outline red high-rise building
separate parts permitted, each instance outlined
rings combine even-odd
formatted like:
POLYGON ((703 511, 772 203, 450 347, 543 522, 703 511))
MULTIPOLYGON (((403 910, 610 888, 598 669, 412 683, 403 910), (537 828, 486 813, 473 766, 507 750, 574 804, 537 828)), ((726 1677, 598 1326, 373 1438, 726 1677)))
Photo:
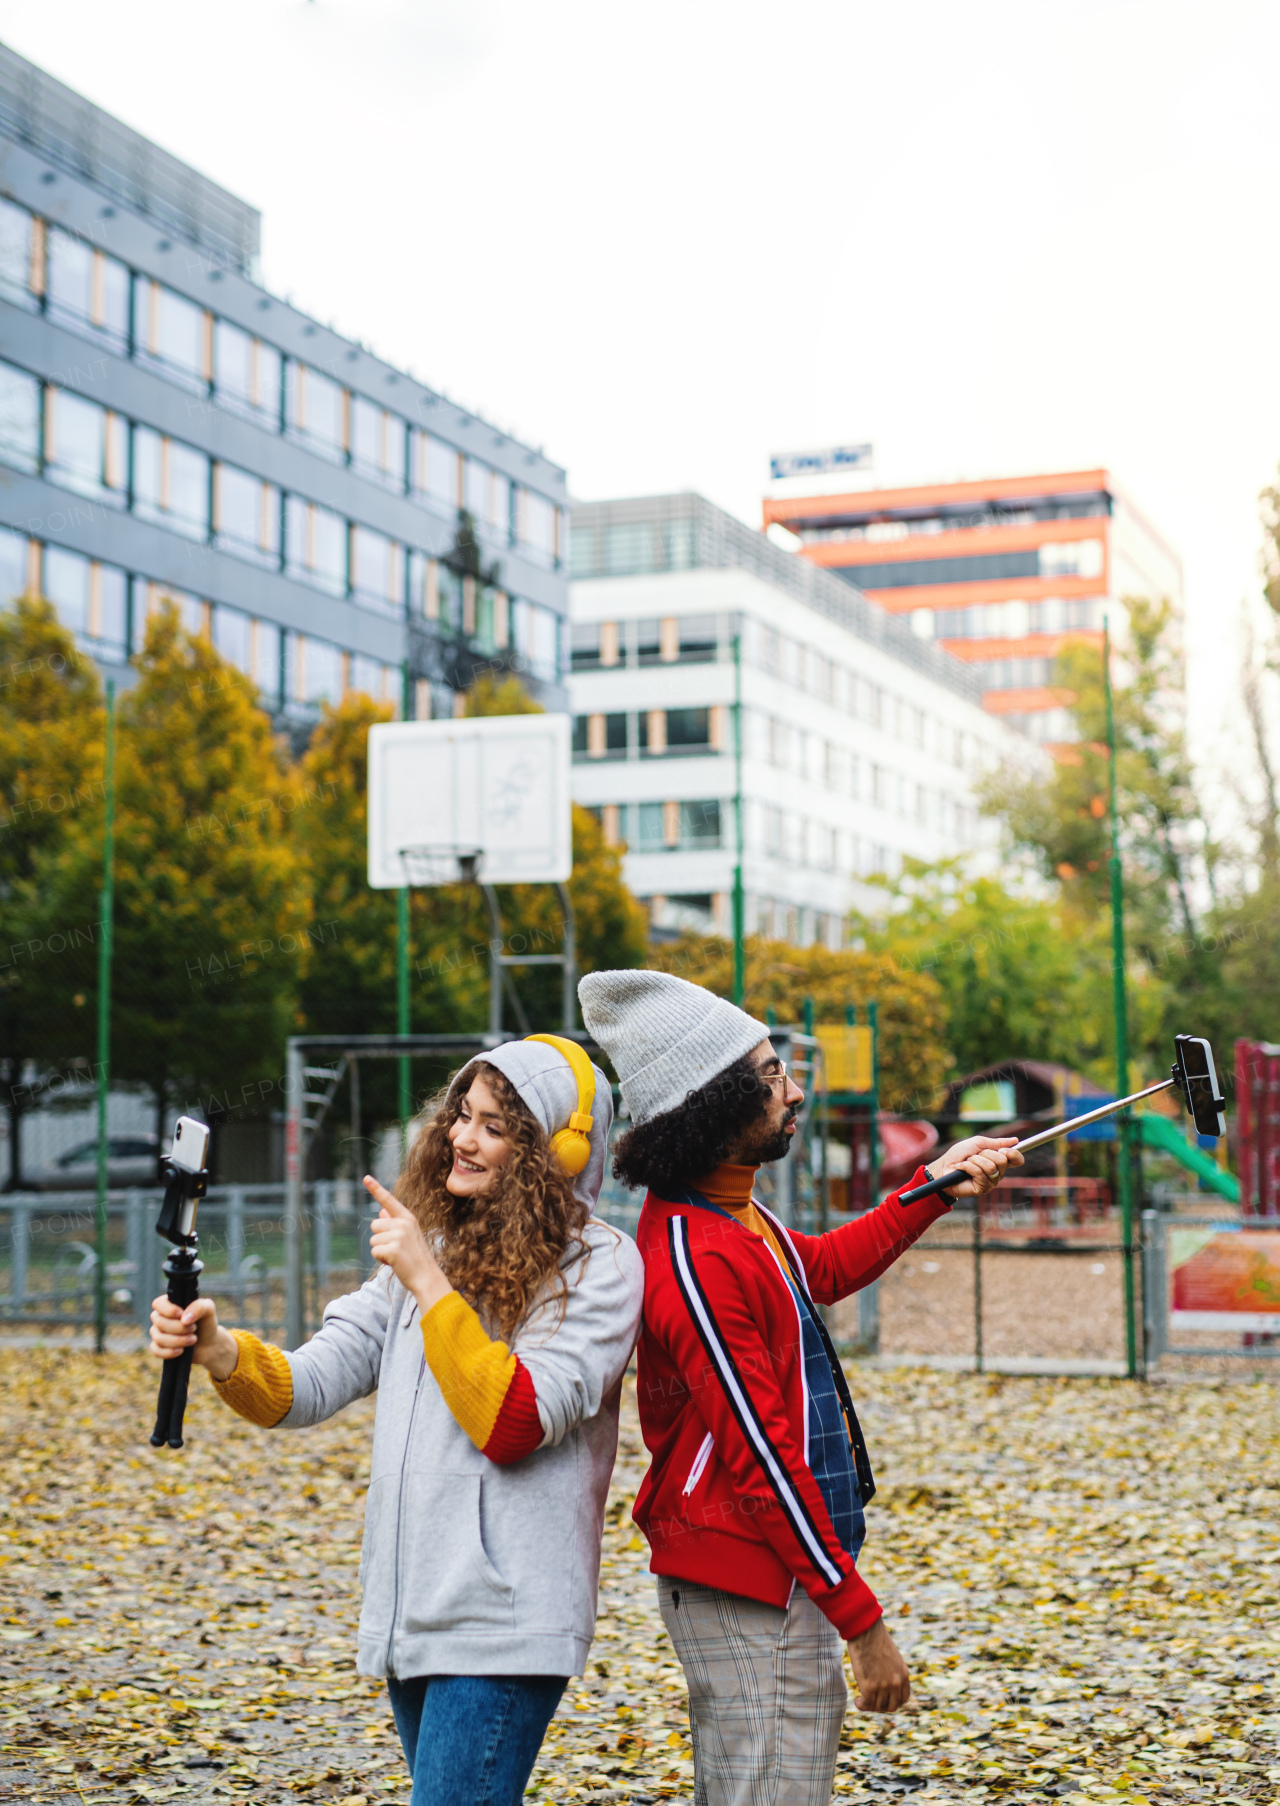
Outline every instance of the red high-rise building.
POLYGON ((781 525, 800 540, 803 555, 854 585, 889 612, 908 616, 919 637, 938 641, 957 658, 981 666, 985 708, 1018 721, 1039 742, 1054 743, 1073 737, 1065 706, 1071 698, 1053 684, 1055 655, 1066 640, 1074 638, 1101 644, 1103 619, 1110 608, 1114 628, 1123 633, 1120 604, 1125 596, 1165 597, 1182 607, 1181 559, 1103 469, 827 494, 770 495, 764 502, 764 525, 781 525))

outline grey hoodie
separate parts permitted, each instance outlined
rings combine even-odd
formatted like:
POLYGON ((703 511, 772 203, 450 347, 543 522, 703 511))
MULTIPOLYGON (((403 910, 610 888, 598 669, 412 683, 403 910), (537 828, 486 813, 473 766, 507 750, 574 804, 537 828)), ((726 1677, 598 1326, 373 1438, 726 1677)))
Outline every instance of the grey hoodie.
MULTIPOLYGON (((643 1293, 643 1264, 633 1241, 594 1218, 583 1233, 589 1253, 561 1267, 569 1289, 563 1317, 553 1296, 536 1306, 509 1341, 532 1378, 545 1437, 535 1453, 506 1467, 489 1461, 456 1423, 425 1360, 417 1302, 388 1271, 328 1306, 316 1337, 289 1356, 294 1400, 284 1425, 314 1424, 377 1389, 378 1397, 360 1574, 363 1591, 357 1667, 367 1675, 495 1674, 571 1675, 582 1672, 594 1630, 604 1509, 615 1456, 621 1379, 637 1336, 643 1293)), ((485 1055, 511 1078, 548 1133, 563 1125, 577 1100, 567 1065, 555 1049, 525 1041, 485 1055)), ((611 1109, 607 1082, 599 1074, 589 1173, 598 1192, 611 1109)))

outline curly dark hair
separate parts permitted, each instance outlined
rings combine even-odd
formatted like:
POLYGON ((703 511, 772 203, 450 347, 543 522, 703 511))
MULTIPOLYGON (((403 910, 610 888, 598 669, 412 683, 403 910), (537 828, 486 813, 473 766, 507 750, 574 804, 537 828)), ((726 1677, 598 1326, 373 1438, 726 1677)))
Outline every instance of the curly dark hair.
POLYGON ((772 1094, 748 1052, 700 1088, 688 1092, 681 1106, 630 1128, 617 1142, 613 1167, 614 1175, 630 1188, 647 1188, 664 1197, 710 1172, 727 1158, 730 1148, 761 1118, 772 1094))
POLYGON ((587 1251, 581 1233, 592 1212, 574 1193, 573 1180, 550 1150, 549 1140, 507 1077, 488 1062, 476 1061, 468 1070, 486 1081, 501 1112, 503 1132, 512 1144, 512 1154, 490 1189, 473 1197, 456 1197, 445 1188, 454 1155, 448 1132, 460 1114, 467 1087, 455 1085, 429 1105, 430 1116, 412 1148, 396 1192, 433 1244, 440 1266, 457 1291, 508 1339, 551 1284, 563 1313, 569 1291, 560 1267, 566 1254, 587 1251))

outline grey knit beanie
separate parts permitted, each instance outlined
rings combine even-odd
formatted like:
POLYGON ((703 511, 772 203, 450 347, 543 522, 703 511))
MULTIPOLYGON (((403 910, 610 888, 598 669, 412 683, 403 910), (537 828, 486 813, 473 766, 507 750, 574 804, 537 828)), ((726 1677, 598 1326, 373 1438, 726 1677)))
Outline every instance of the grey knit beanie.
POLYGON ((612 1061, 619 1078, 623 1099, 633 1123, 641 1123, 679 1107, 686 1097, 768 1038, 768 1027, 705 988, 662 971, 618 970, 587 974, 577 987, 585 1026, 612 1061))
MULTIPOLYGON (((578 1109, 577 1083, 565 1055, 545 1042, 521 1040, 505 1043, 478 1055, 456 1075, 449 1094, 469 1087, 477 1060, 494 1066, 509 1080, 548 1138, 568 1126, 569 1116, 578 1109)), ((595 1092, 591 1110, 590 1155, 586 1166, 574 1181, 574 1195, 594 1210, 604 1178, 608 1136, 614 1115, 610 1082, 594 1063, 595 1092)))

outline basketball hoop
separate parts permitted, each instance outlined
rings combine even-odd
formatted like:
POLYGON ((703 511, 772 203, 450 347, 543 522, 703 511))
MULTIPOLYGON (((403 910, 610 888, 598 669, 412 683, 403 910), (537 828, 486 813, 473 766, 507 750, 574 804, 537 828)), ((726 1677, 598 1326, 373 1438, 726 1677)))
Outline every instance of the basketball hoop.
POLYGON ((473 846, 419 844, 398 848, 397 855, 406 885, 410 887, 432 887, 477 881, 483 860, 483 850, 473 846))

